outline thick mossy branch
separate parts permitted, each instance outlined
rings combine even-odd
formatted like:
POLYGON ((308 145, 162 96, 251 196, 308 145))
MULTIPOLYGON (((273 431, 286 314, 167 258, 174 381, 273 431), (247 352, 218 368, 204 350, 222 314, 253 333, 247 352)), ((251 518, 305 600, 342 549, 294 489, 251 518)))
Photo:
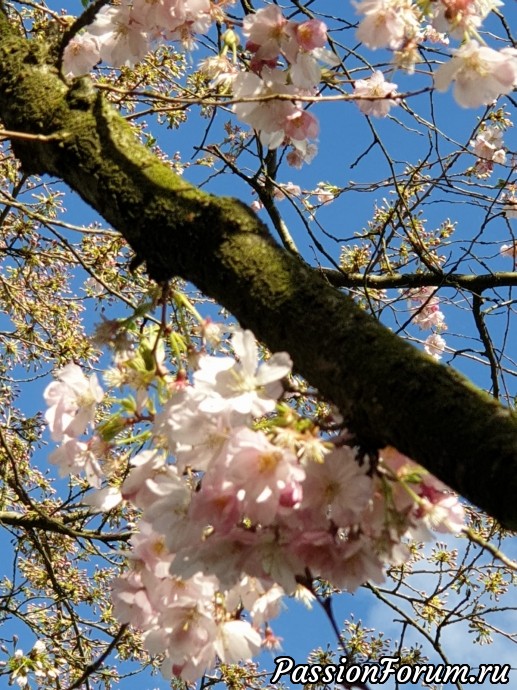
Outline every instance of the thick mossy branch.
POLYGON ((273 351, 288 350, 299 372, 341 409, 349 425, 366 447, 379 447, 389 443, 418 461, 441 479, 509 527, 517 526, 517 418, 452 370, 439 365, 388 331, 327 282, 325 278, 277 245, 254 213, 238 200, 205 194, 174 173, 136 141, 128 125, 93 91, 88 80, 80 80, 68 88, 48 63, 43 50, 15 34, 0 12, 0 116, 8 130, 36 134, 60 134, 59 140, 12 142, 26 172, 50 173, 64 180, 125 237, 140 258, 145 259, 151 277, 161 281, 176 274, 192 282, 232 312, 244 326, 252 329, 273 351))

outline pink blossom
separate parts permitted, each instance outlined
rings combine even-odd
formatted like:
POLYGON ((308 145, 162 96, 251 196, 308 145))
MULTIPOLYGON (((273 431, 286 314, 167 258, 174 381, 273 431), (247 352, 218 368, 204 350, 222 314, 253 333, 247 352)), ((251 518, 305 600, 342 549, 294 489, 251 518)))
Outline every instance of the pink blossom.
POLYGON ((287 353, 275 353, 267 362, 259 363, 258 348, 253 334, 249 331, 235 331, 232 340, 232 344, 239 361, 228 358, 205 357, 200 360, 200 369, 194 374, 195 390, 206 397, 198 406, 202 412, 217 414, 225 410, 247 415, 259 416, 274 410, 276 401, 283 391, 281 379, 288 375, 291 369, 292 363, 287 353))
POLYGON ((342 530, 332 533, 327 530, 314 530, 307 529, 289 546, 315 576, 325 578, 340 588, 352 592, 367 581, 381 583, 384 579, 382 564, 374 552, 370 541, 342 530))
POLYGON ((470 142, 476 156, 487 161, 494 161, 501 164, 505 164, 506 156, 503 146, 503 133, 500 128, 495 125, 488 125, 484 130, 479 132, 475 139, 470 142))
POLYGON ((445 349, 446 343, 445 339, 437 333, 433 333, 428 336, 424 343, 425 352, 437 360, 440 360, 443 353, 445 349))
POLYGON ((212 6, 209 0, 170 0, 166 0, 166 5, 171 4, 171 11, 172 23, 161 25, 158 21, 153 36, 157 38, 163 37, 169 40, 175 40, 180 41, 186 49, 191 50, 196 47, 193 38, 194 34, 206 34, 213 20, 212 13, 212 6))
POLYGON ((165 463, 165 457, 162 452, 155 450, 146 450, 140 452, 132 458, 130 463, 132 468, 122 485, 121 492, 124 499, 130 501, 139 508, 144 509, 153 503, 156 497, 155 484, 155 479, 158 475, 168 472, 165 463))
POLYGON ((150 625, 156 618, 157 613, 151 603, 141 578, 140 574, 135 571, 131 571, 124 575, 113 580, 111 584, 114 614, 121 623, 130 623, 136 627, 144 629, 150 625))
POLYGON ((346 526, 359 521, 362 511, 367 507, 372 495, 371 479, 366 475, 368 468, 368 463, 359 464, 352 449, 343 447, 326 454, 322 463, 311 462, 306 465, 306 478, 303 484, 304 496, 302 508, 326 520, 331 519, 336 526, 346 526))
MULTIPOLYGON (((164 406, 162 410, 155 418, 155 437, 166 439, 169 448, 177 457, 177 468, 181 472, 188 467, 198 471, 206 470, 211 460, 217 457, 228 437, 231 427, 243 421, 244 416, 234 411, 230 410, 215 414, 204 413, 199 409, 206 397, 199 390, 189 387, 175 394, 164 406)), ((219 363, 226 367, 230 358, 208 358, 211 366, 216 367, 219 363)), ((201 379, 206 372, 207 358, 201 358, 199 363, 201 379)))
MULTIPOLYGON (((197 573, 203 573, 213 575, 218 580, 222 589, 231 589, 246 570, 246 563, 253 559, 252 565, 256 567, 257 546, 260 542, 259 533, 235 527, 221 538, 217 532, 210 534, 199 543, 199 540, 183 545, 176 555, 171 565, 171 573, 184 579, 190 578, 197 573)), ((261 566, 257 572, 262 572, 261 566)))
POLYGON ((294 25, 285 18, 278 6, 273 4, 265 8, 261 8, 256 13, 247 15, 243 22, 243 33, 248 39, 246 46, 247 50, 253 52, 259 60, 266 61, 275 60, 281 53, 289 59, 293 59, 297 49, 293 36, 294 25))
POLYGON ((226 599, 226 606, 228 610, 234 610, 242 606, 249 610, 252 619, 255 626, 261 626, 279 615, 281 610, 282 600, 285 593, 281 587, 275 584, 266 588, 262 581, 257 578, 248 576, 244 576, 228 593, 226 599))
POLYGON ((107 512, 111 510, 121 503, 122 499, 122 496, 119 490, 115 487, 106 487, 88 494, 84 497, 83 502, 97 512, 107 512))
POLYGON ((84 433, 88 425, 94 422, 96 405, 102 401, 104 395, 95 374, 87 378, 78 365, 71 363, 56 373, 57 381, 50 383, 44 391, 44 398, 49 408, 45 414, 53 440, 60 441, 66 435, 70 437, 76 437, 84 433))
POLYGON ((287 137, 285 130, 289 117, 298 113, 300 109, 293 102, 285 100, 270 100, 266 101, 254 100, 246 100, 281 94, 295 97, 299 92, 298 88, 291 84, 286 83, 287 74, 279 70, 264 68, 260 77, 252 73, 239 73, 236 77, 234 83, 234 98, 243 100, 243 102, 234 104, 233 109, 238 118, 258 131, 262 144, 272 149, 277 148, 284 143, 287 137))
MULTIPOLYGON (((443 483, 428 473, 424 478, 418 491, 420 500, 413 513, 417 521, 416 528, 420 527, 417 522, 421 521, 425 527, 431 531, 448 532, 456 534, 460 533, 464 525, 465 519, 464 510, 456 495, 449 491, 443 483)), ((432 538, 431 532, 427 538, 432 538)))
POLYGON ((130 5, 123 4, 118 6, 104 6, 98 12, 93 23, 88 28, 88 33, 98 37, 99 51, 101 59, 113 66, 132 66, 146 55, 150 47, 150 40, 147 28, 137 21, 130 5))
POLYGON ((499 0, 440 0, 434 4, 433 15, 433 26, 439 31, 448 33, 457 38, 461 39, 467 34, 475 35, 477 30, 481 25, 486 16, 494 9, 504 4, 499 0))
POLYGON ((331 190, 323 188, 322 185, 325 183, 321 183, 314 191, 319 203, 323 205, 330 203, 334 200, 335 197, 331 190))
POLYGON ((170 564, 175 556, 166 549, 164 536, 154 531, 152 527, 148 522, 141 520, 139 523, 139 531, 131 537, 130 542, 132 549, 130 558, 141 562, 145 569, 154 575, 158 579, 169 577, 170 564))
POLYGON ((286 159, 289 165, 297 169, 300 169, 304 163, 311 163, 317 152, 317 147, 314 143, 303 142, 304 146, 302 147, 298 144, 287 154, 286 159))
POLYGON ((158 623, 154 628, 144 633, 144 644, 151 654, 159 654, 166 651, 168 659, 182 668, 180 675, 184 680, 190 681, 199 678, 207 668, 213 665, 215 658, 215 650, 213 646, 217 633, 217 626, 209 609, 202 600, 198 600, 184 595, 177 602, 172 602, 160 615, 158 623))
MULTIPOLYGON (((321 69, 316 59, 312 54, 306 53, 300 53, 291 66, 290 71, 291 80, 293 84, 301 89, 314 89, 319 84, 321 77, 321 69)), ((317 134, 310 136, 316 136, 317 134)))
POLYGON ((416 6, 409 0, 363 0, 355 4, 358 13, 365 15, 356 32, 357 38, 367 46, 373 49, 382 48, 398 49, 406 38, 416 34, 420 26, 416 13, 416 6))
POLYGON ((511 194, 505 195, 502 200, 504 201, 503 211, 507 219, 513 219, 517 218, 517 196, 512 192, 511 194))
POLYGON ((327 41, 327 27, 324 22, 316 19, 311 19, 296 25, 295 34, 296 39, 301 49, 306 51, 310 51, 316 48, 323 47, 327 41))
POLYGON ((204 33, 208 28, 211 22, 210 4, 209 0, 135 0, 132 4, 132 21, 148 29, 156 38, 165 36, 171 40, 176 39, 184 41, 188 44, 193 33, 197 32, 204 33))
POLYGON ((249 660, 261 651, 262 640, 260 635, 248 622, 241 620, 232 620, 224 622, 218 626, 217 636, 214 644, 214 648, 221 661, 228 664, 240 662, 242 660, 249 660))
MULTIPOLYGON (((92 68, 101 60, 99 43, 96 37, 92 36, 87 33, 83 33, 73 37, 66 47, 63 54, 63 71, 67 76, 72 77, 80 76, 89 73, 92 68)), ((94 289, 101 290, 104 288, 91 277, 89 281, 94 281, 94 289)))
POLYGON ((510 93, 517 82, 517 50, 508 48, 497 51, 487 46, 481 45, 476 40, 470 40, 459 48, 454 54, 450 61, 442 65, 434 75, 435 88, 440 91, 445 91, 454 80, 454 97, 459 104, 464 107, 478 107, 482 105, 487 105, 495 101, 499 95, 510 93))
POLYGON ((379 71, 375 71, 371 78, 363 80, 356 80, 354 87, 354 97, 367 97, 370 100, 365 100, 358 98, 355 101, 361 112, 367 115, 372 115, 376 117, 385 117, 393 106, 398 105, 398 101, 391 97, 396 96, 396 91, 397 85, 393 83, 385 81, 383 73, 379 71))
POLYGON ((440 300, 436 294, 437 288, 432 286, 407 291, 410 302, 410 309, 414 314, 413 319, 413 323, 418 324, 421 330, 435 328, 438 330, 446 330, 445 317, 441 311, 439 306, 440 300))
MULTIPOLYGON (((235 494, 241 505, 242 515, 260 524, 271 524, 275 519, 277 511, 283 506, 291 509, 300 503, 302 497, 301 484, 305 477, 305 472, 294 455, 271 444, 265 435, 243 427, 233 434, 228 443, 225 460, 208 472, 205 478, 210 485, 220 483, 223 488, 229 483, 233 486, 235 494)), ((202 484, 200 494, 204 493, 202 484)))
POLYGON ((305 110, 300 109, 292 113, 286 118, 285 133, 291 140, 304 140, 308 138, 313 138, 317 137, 319 130, 319 125, 317 119, 312 114, 305 110))
POLYGON ((273 196, 275 200, 281 201, 288 197, 292 196, 299 197, 302 195, 302 191, 300 187, 291 182, 284 184, 280 184, 274 189, 273 196))

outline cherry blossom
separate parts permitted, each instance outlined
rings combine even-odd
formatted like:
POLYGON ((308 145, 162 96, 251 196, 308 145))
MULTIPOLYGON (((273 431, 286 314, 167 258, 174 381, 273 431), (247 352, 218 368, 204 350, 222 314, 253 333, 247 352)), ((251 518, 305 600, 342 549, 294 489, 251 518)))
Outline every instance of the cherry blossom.
POLYGON ((259 132, 260 139, 264 146, 274 149, 285 143, 294 143, 298 148, 298 142, 304 143, 306 139, 317 136, 318 128, 316 118, 305 111, 297 104, 295 98, 302 93, 297 87, 286 82, 287 76, 285 72, 276 69, 264 68, 260 77, 252 73, 239 73, 234 80, 234 95, 236 99, 243 99, 242 103, 234 104, 233 109, 238 118, 251 126, 259 132), (258 97, 269 97, 276 95, 286 95, 293 96, 293 101, 283 100, 273 100, 261 101, 258 97))
POLYGON ((244 659, 250 659, 261 651, 262 641, 261 635, 247 622, 242 620, 231 620, 222 623, 218 628, 217 636, 214 642, 214 649, 220 659, 225 663, 236 663, 244 659))
POLYGON ((289 165, 295 168, 300 169, 303 165, 303 163, 310 163, 317 154, 317 147, 314 143, 302 142, 297 142, 295 147, 287 154, 286 159, 289 165))
POLYGON ((439 0, 435 5, 433 11, 433 25, 438 31, 448 33, 457 38, 461 39, 466 35, 470 34, 475 36, 483 21, 492 10, 505 4, 499 0, 439 0))
POLYGON ((428 336, 424 343, 424 348, 426 352, 436 360, 440 360, 443 353, 445 349, 446 343, 445 339, 438 333, 433 333, 428 336))
POLYGON ((517 197, 513 188, 509 194, 505 194, 502 199, 504 203, 503 211, 507 219, 513 219, 517 218, 517 197))
POLYGON ((440 91, 445 91, 454 80, 454 97, 459 104, 464 107, 477 107, 490 104, 496 100, 498 96, 511 92, 517 82, 517 53, 515 49, 507 48, 497 51, 487 46, 480 45, 476 40, 470 40, 455 51, 451 60, 440 67, 434 76, 435 87, 440 91))
POLYGON ((363 98, 357 98, 355 101, 361 112, 367 115, 372 115, 376 117, 385 117, 393 106, 398 105, 398 101, 391 97, 396 96, 396 91, 397 85, 386 81, 383 73, 379 71, 375 71, 373 75, 367 79, 363 79, 355 81, 353 96, 358 97, 366 97, 370 100, 363 100, 363 98))
POLYGON ((421 330, 434 328, 440 331, 446 330, 445 317, 440 309, 438 296, 436 294, 438 288, 430 286, 407 291, 411 311, 415 314, 412 319, 413 323, 418 324, 421 330))
MULTIPOLYGON (((347 435, 323 439, 314 423, 308 424, 284 401, 276 405, 283 392, 282 379, 291 372, 291 361, 287 353, 275 353, 263 362, 252 332, 235 329, 231 341, 234 356, 196 356, 198 367, 190 384, 185 376, 174 382, 164 377, 158 411, 149 403, 151 431, 146 447, 133 456, 120 489, 109 483, 101 488, 103 477, 99 460, 107 455, 111 443, 94 434, 87 442, 65 434, 75 422, 80 434, 94 423, 95 406, 103 397, 95 377, 86 378, 77 365, 67 365, 45 392, 49 425, 62 444, 50 457, 62 474, 83 473, 97 490, 84 499, 94 511, 114 509, 124 499, 143 512, 137 531, 130 540, 129 567, 112 585, 113 611, 119 621, 139 628, 148 652, 162 656, 162 674, 191 683, 197 680, 218 661, 233 663, 254 657, 263 647, 274 648, 280 643, 268 624, 280 612, 283 595, 300 595, 300 577, 322 577, 337 587, 353 592, 366 581, 383 582, 383 563, 401 563, 407 554, 402 538, 430 539, 432 529, 456 533, 463 528, 463 507, 442 483, 394 449, 382 449, 378 465, 343 443, 347 435), (261 420, 264 430, 253 428, 256 418, 276 411, 261 420)), ((420 327, 440 327, 438 300, 432 287, 409 292, 408 297, 420 327)), ((436 332, 426 340, 426 349, 435 355, 443 350, 443 340, 436 332)), ((145 382, 137 377, 130 384, 148 395, 153 383, 150 375, 145 382)), ((126 356, 139 358, 138 350, 126 356)))
POLYGON ((327 26, 323 21, 315 19, 311 19, 297 25, 295 31, 296 39, 301 49, 305 51, 311 51, 317 48, 321 48, 327 43, 327 26))
POLYGON ((89 443, 78 441, 77 439, 64 436, 61 446, 49 454, 49 463, 57 465, 60 476, 64 476, 72 474, 79 474, 83 470, 91 486, 98 488, 100 487, 103 476, 99 463, 89 443))
MULTIPOLYGON (((291 509, 300 504, 302 496, 301 484, 305 477, 305 472, 294 455, 271 444, 265 435, 243 427, 229 439, 224 462, 219 463, 206 476, 209 485, 219 482, 224 488, 230 483, 238 500, 241 504, 243 515, 260 524, 270 524, 274 521, 277 511, 283 507, 291 509)), ((202 496, 204 489, 203 482, 198 497, 202 496)))
POLYGON ((514 262, 517 266, 517 243, 510 244, 505 244, 501 246, 500 250, 500 254, 505 257, 512 258, 514 262))
POLYGON ((363 0, 355 4, 358 14, 363 14, 364 18, 360 23, 356 33, 358 39, 371 49, 384 48, 398 49, 405 40, 415 34, 420 27, 417 15, 417 7, 409 0, 363 0))
POLYGON ((369 464, 365 462, 360 466, 352 449, 344 447, 335 450, 326 455, 322 463, 311 462, 306 466, 307 478, 303 485, 304 493, 302 508, 309 509, 313 515, 320 514, 321 518, 332 520, 335 525, 344 527, 357 522, 368 504, 372 493, 371 480, 366 474, 369 464))
MULTIPOLYGON (((87 33, 83 33, 75 36, 67 45, 64 51, 63 58, 63 72, 69 77, 81 76, 88 73, 101 59, 99 42, 97 38, 87 33)), ((90 290, 98 291, 102 291, 103 287, 92 277, 86 281, 90 290)))
POLYGON ((275 409, 276 400, 282 393, 281 380, 290 373, 292 365, 290 357, 285 353, 276 353, 266 362, 259 364, 258 349, 254 336, 250 331, 236 331, 232 338, 232 344, 239 361, 237 362, 231 358, 203 357, 200 362, 200 368, 194 375, 195 389, 207 398, 198 406, 202 412, 218 413, 224 410, 232 410, 244 415, 249 414, 260 416, 275 409))
POLYGON ((88 28, 88 33, 97 37, 101 59, 111 65, 121 66, 123 65, 132 66, 144 57, 150 48, 150 38, 147 28, 136 19, 131 6, 125 3, 118 6, 105 6, 98 12, 94 21, 88 28))
POLYGON ((297 45, 293 32, 293 23, 286 19, 277 5, 272 5, 259 9, 256 13, 247 15, 243 22, 243 33, 248 38, 246 49, 254 53, 257 59, 262 62, 275 61, 278 56, 282 54, 292 61, 297 50, 297 45))
POLYGON ((503 131, 496 125, 492 124, 487 126, 483 130, 479 132, 475 139, 470 142, 475 154, 479 158, 474 168, 474 173, 479 177, 486 177, 492 172, 494 163, 504 164, 506 160, 506 154, 503 142, 503 131))
POLYGON ((84 433, 88 425, 94 422, 97 403, 101 402, 104 394, 94 373, 88 379, 77 364, 71 363, 56 373, 57 380, 48 385, 44 392, 44 399, 48 406, 45 416, 50 428, 53 440, 62 440, 65 436, 76 437, 84 433))

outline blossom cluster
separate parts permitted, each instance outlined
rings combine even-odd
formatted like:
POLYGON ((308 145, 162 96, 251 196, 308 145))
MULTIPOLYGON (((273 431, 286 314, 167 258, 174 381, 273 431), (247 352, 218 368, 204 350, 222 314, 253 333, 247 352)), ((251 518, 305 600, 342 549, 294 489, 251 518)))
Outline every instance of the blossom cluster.
MULTIPOLYGON (((283 595, 311 597, 311 582, 321 577, 340 589, 353 591, 365 581, 382 582, 384 563, 400 563, 409 555, 402 538, 429 539, 431 530, 460 532, 464 513, 457 499, 440 482, 391 447, 372 458, 345 444, 343 436, 322 436, 314 423, 300 416, 283 400, 285 379, 292 369, 289 355, 279 352, 262 361, 252 332, 236 330, 232 338, 233 356, 198 355, 191 383, 183 376, 165 375, 161 353, 157 378, 168 381, 160 400, 151 402, 150 391, 155 382, 137 353, 125 353, 118 366, 137 371, 139 366, 145 368, 148 392, 138 395, 138 418, 152 425, 147 445, 133 456, 122 484, 102 487, 91 504, 107 510, 125 501, 139 509, 142 517, 131 540, 130 568, 115 580, 111 591, 116 618, 141 630, 148 651, 163 656, 163 674, 194 682, 218 661, 231 663, 250 658, 264 648, 273 648, 278 642, 268 622, 280 613, 283 595)), ((123 429, 130 423, 96 425, 95 408, 103 396, 95 377, 86 378, 77 365, 71 363, 57 374, 58 380, 46 388, 47 418, 53 437, 64 444, 50 456, 63 473, 88 472, 83 445, 101 461, 113 437, 113 428, 123 429), (88 429, 96 430, 93 445, 76 437, 88 429)), ((89 481, 98 488, 97 474, 90 474, 89 481)))
POLYGON ((61 442, 60 446, 50 454, 49 461, 58 466, 61 476, 76 474, 84 471, 91 486, 100 488, 103 475, 95 453, 95 438, 88 442, 79 440, 87 428, 94 423, 96 406, 102 401, 104 394, 94 373, 88 379, 77 364, 71 363, 56 373, 57 381, 53 382, 45 389, 44 398, 48 407, 45 416, 53 440, 61 442))
POLYGON ((233 107, 238 118, 258 131, 262 144, 272 149, 282 145, 291 144, 293 148, 291 155, 292 163, 296 164, 300 160, 306 160, 315 154, 315 146, 308 141, 317 137, 319 129, 318 120, 295 98, 302 96, 315 96, 321 79, 321 64, 336 65, 336 57, 325 48, 327 41, 327 28, 324 22, 313 18, 300 23, 286 19, 277 5, 271 5, 245 17, 243 24, 243 33, 247 40, 246 49, 251 55, 248 72, 239 72, 235 77, 233 85, 234 98, 244 100, 233 107), (277 100, 259 100, 274 96, 290 97, 277 100))
POLYGON ((445 339, 439 334, 447 329, 444 315, 440 308, 440 300, 437 294, 437 288, 432 286, 408 290, 406 294, 409 304, 409 308, 412 315, 412 322, 420 327, 421 331, 430 329, 434 330, 427 338, 424 343, 425 351, 434 358, 439 360, 444 352, 446 344, 445 339))
MULTIPOLYGON (((315 142, 319 131, 318 120, 301 99, 316 98, 322 81, 322 66, 337 67, 341 62, 335 53, 326 48, 328 28, 324 21, 314 18, 299 22, 287 18, 276 4, 271 4, 245 16, 241 25, 246 47, 238 54, 241 45, 233 23, 225 14, 225 2, 217 3, 206 0, 123 0, 117 4, 102 7, 88 27, 70 40, 64 51, 63 68, 68 77, 88 73, 101 59, 113 66, 132 65, 143 59, 149 50, 160 41, 180 41, 186 49, 193 49, 195 34, 205 34, 215 20, 230 27, 222 34, 223 46, 219 55, 203 60, 199 69, 227 94, 234 97, 233 113, 256 131, 262 144, 271 149, 290 145, 287 161, 296 168, 311 161, 317 150, 315 142), (229 47, 234 60, 227 59, 229 47)), ((419 48, 424 41, 448 43, 450 36, 463 40, 462 44, 433 75, 436 90, 445 91, 454 82, 454 96, 460 105, 470 107, 491 104, 500 94, 509 94, 517 84, 517 49, 505 48, 498 51, 480 43, 478 29, 488 14, 502 4, 499 0, 439 0, 425 3, 408 0, 362 0, 354 3, 361 20, 357 32, 358 39, 371 49, 386 48, 393 50, 393 65, 412 73, 420 59, 419 48)), ((393 106, 398 105, 397 86, 377 70, 368 77, 355 81, 352 96, 362 113, 384 118, 393 106)), ((502 162, 502 149, 496 149, 489 161, 502 162)))
POLYGON ((478 29, 490 12, 503 4, 500 0, 440 0, 430 3, 420 3, 409 0, 362 0, 356 3, 357 12, 362 16, 356 35, 365 45, 373 49, 388 48, 394 51, 394 64, 410 72, 414 71, 416 63, 420 61, 418 48, 424 40, 448 44, 448 35, 464 42, 453 53, 452 58, 438 69, 434 76, 434 83, 437 90, 445 92, 454 81, 454 97, 462 107, 475 107, 491 104, 499 95, 510 93, 517 83, 517 52, 515 48, 504 48, 498 51, 480 43, 478 29))
POLYGON ((144 0, 123 0, 115 5, 107 5, 101 8, 87 30, 73 37, 66 47, 64 53, 64 72, 71 76, 77 76, 87 73, 101 60, 113 66, 131 66, 143 59, 154 43, 160 40, 180 40, 187 48, 192 46, 194 33, 206 33, 213 20, 214 10, 210 0, 162 0, 151 3, 144 0))
POLYGON ((490 124, 481 129, 475 138, 470 143, 477 158, 473 171, 476 176, 480 178, 488 177, 493 172, 494 163, 503 164, 506 162, 506 153, 503 141, 503 131, 501 127, 496 124, 490 124))

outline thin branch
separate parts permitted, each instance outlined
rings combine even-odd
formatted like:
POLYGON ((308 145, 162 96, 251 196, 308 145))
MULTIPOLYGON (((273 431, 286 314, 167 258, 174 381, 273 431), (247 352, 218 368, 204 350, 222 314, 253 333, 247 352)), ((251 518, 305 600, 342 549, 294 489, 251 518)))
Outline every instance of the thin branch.
POLYGON ((406 274, 398 272, 384 275, 371 275, 359 273, 347 273, 324 267, 321 272, 334 287, 383 289, 400 288, 416 288, 428 286, 463 288, 479 294, 485 290, 508 286, 517 286, 517 272, 500 272, 484 274, 436 273, 410 273, 406 274))
POLYGON ((88 665, 82 675, 71 685, 66 690, 75 690, 81 687, 84 682, 88 679, 90 675, 99 669, 115 648, 128 627, 127 623, 121 626, 113 639, 104 652, 99 657, 96 661, 88 665))
POLYGON ((474 320, 480 336, 481 341, 485 348, 485 353, 490 365, 490 371, 492 383, 492 394, 496 399, 499 395, 499 384, 498 377, 499 363, 497 360, 492 341, 485 322, 481 308, 482 302, 482 297, 474 292, 472 305, 474 320))
POLYGON ((107 543, 118 541, 128 541, 132 535, 131 531, 108 534, 104 534, 91 530, 76 530, 68 526, 57 520, 45 516, 41 514, 37 515, 23 514, 13 511, 0 511, 0 524, 9 525, 15 527, 29 529, 37 528, 49 532, 57 533, 76 538, 101 541, 107 543))

